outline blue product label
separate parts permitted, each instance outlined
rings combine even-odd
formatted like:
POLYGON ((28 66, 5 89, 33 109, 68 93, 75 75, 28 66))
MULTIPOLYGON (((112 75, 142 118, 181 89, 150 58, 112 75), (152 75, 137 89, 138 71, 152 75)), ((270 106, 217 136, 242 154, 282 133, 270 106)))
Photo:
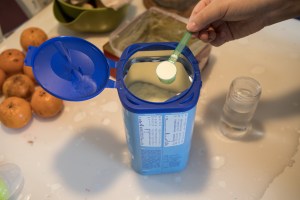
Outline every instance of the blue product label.
POLYGON ((142 174, 153 174, 174 172, 182 170, 186 165, 188 160, 194 121, 195 112, 195 108, 194 108, 186 112, 174 113, 148 114, 137 114, 124 110, 124 117, 128 147, 132 155, 132 167, 138 172, 142 174))

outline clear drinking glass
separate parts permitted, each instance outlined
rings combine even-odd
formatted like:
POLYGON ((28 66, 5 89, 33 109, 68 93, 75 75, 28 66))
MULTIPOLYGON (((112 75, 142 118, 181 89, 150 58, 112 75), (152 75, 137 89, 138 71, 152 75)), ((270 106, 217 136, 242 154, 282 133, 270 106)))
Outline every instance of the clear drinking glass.
POLYGON ((244 136, 251 128, 251 121, 253 117, 260 98, 261 92, 261 87, 258 81, 252 78, 248 77, 238 77, 232 81, 226 99, 220 121, 220 129, 223 134, 227 137, 232 138, 239 138, 244 136))

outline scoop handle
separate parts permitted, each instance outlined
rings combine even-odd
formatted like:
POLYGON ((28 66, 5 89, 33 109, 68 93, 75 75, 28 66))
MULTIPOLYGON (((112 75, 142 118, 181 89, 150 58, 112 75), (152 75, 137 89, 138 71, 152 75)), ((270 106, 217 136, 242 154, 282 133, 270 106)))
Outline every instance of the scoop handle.
POLYGON ((170 62, 175 63, 177 61, 178 57, 181 53, 184 48, 190 39, 192 34, 191 32, 185 31, 184 35, 177 46, 172 54, 169 59, 170 62))

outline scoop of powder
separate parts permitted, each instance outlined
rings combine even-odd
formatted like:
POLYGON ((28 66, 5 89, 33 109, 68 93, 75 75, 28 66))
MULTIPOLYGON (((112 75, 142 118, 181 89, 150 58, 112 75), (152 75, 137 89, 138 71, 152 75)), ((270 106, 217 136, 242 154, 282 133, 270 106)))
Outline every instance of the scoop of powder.
POLYGON ((156 73, 161 82, 166 83, 172 83, 175 79, 177 71, 176 65, 168 61, 163 61, 158 65, 156 69, 156 73))

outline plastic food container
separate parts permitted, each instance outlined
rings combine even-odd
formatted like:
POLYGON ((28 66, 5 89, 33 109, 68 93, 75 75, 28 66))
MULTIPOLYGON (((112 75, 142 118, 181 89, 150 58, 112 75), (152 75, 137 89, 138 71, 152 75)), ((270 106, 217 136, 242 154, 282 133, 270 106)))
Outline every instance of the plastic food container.
MULTIPOLYGON (((125 48, 132 44, 137 43, 160 42, 179 42, 182 36, 186 30, 187 19, 182 17, 178 15, 158 8, 152 7, 131 21, 125 22, 118 27, 118 28, 111 33, 109 41, 110 47, 113 51, 113 53, 108 49, 104 49, 104 53, 107 53, 109 58, 110 54, 116 54, 110 56, 115 57, 120 57, 125 48)), ((204 68, 208 60, 211 50, 211 45, 203 42, 195 38, 191 38, 188 44, 188 46, 199 63, 200 71, 204 68)))
POLYGON ((144 6, 148 9, 152 7, 156 7, 160 8, 169 12, 175 13, 179 15, 184 17, 189 18, 195 5, 200 1, 198 0, 143 0, 143 2, 144 6))
POLYGON ((155 43, 143 43, 130 45, 123 52, 119 61, 115 62, 107 59, 101 51, 94 45, 82 39, 73 37, 57 37, 47 41, 40 46, 30 48, 25 59, 26 65, 33 67, 33 71, 37 80, 42 87, 50 93, 59 98, 74 101, 86 100, 98 95, 106 88, 116 88, 123 107, 123 112, 127 142, 131 155, 132 169, 141 174, 156 174, 176 172, 183 170, 187 164, 191 143, 196 107, 202 83, 198 63, 191 51, 187 48, 184 49, 176 64, 177 68, 176 80, 170 84, 164 84, 159 81, 154 71, 158 63, 167 59, 178 43, 163 42, 155 43), (117 76, 116 81, 110 79, 109 68, 117 68, 117 76))

